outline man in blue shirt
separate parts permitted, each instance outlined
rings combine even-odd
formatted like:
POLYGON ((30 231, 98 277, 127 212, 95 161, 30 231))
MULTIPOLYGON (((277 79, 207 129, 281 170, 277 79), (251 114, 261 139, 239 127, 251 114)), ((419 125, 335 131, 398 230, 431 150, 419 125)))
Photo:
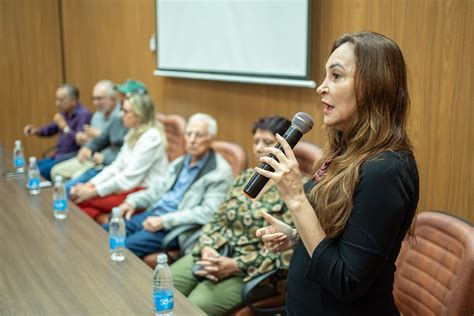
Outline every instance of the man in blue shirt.
MULTIPOLYGON (((124 203, 119 206, 125 216, 127 233, 126 246, 139 257, 162 250, 162 241, 170 229, 185 224, 206 224, 216 209, 223 201, 232 183, 232 171, 226 160, 210 148, 217 132, 217 125, 214 119, 207 114, 197 113, 190 117, 186 128, 185 139, 186 155, 179 157, 169 165, 167 180, 141 191, 129 195, 124 203), (131 217, 137 209, 148 209, 144 212, 131 217)), ((109 229, 106 223, 103 228, 109 229)))

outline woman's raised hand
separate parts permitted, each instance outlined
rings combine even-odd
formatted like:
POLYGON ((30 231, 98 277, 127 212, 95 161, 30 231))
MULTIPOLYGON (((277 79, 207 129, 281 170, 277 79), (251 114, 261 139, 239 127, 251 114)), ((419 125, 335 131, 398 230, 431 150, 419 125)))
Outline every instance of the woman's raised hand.
POLYGON ((277 219, 266 212, 261 210, 262 217, 271 225, 260 228, 256 231, 256 236, 262 239, 264 244, 267 249, 273 252, 282 252, 290 249, 294 246, 293 242, 295 234, 295 230, 285 223, 277 219))
POLYGON ((285 139, 281 136, 277 134, 276 137, 279 143, 281 144, 283 152, 277 148, 271 147, 264 148, 266 152, 275 156, 277 160, 267 156, 260 158, 260 161, 266 163, 271 166, 274 170, 273 172, 264 170, 258 167, 254 168, 258 173, 273 180, 276 184, 282 198, 291 211, 293 204, 302 202, 306 199, 303 188, 302 179, 297 160, 291 148, 285 139))

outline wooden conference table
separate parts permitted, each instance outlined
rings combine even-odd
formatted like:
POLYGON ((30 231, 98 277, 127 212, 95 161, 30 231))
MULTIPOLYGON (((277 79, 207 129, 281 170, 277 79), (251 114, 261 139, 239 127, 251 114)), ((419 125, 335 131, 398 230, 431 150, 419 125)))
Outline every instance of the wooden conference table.
MULTIPOLYGON (((109 257, 107 233, 90 218, 70 202, 68 216, 66 220, 55 220, 52 210, 52 188, 42 188, 40 195, 33 196, 25 189, 26 177, 4 179, 5 163, 2 163, 3 169, 0 184, 0 315, 153 315, 152 280, 152 270, 136 256, 129 252, 126 260, 122 262, 113 262, 109 257)), ((175 300, 174 315, 205 315, 202 311, 187 300, 179 291, 175 291, 175 300)))

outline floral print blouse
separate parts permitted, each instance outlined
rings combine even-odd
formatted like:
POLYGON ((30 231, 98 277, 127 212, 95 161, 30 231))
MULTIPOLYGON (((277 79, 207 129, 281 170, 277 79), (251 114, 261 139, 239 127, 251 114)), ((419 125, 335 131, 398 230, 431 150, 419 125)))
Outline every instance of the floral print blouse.
POLYGON ((235 180, 233 186, 229 192, 225 201, 214 214, 208 224, 203 227, 202 234, 192 252, 195 259, 199 258, 201 250, 205 245, 217 250, 228 243, 232 250, 230 257, 237 259, 238 266, 244 274, 244 282, 247 282, 253 278, 276 268, 287 269, 292 255, 292 249, 282 253, 272 253, 265 248, 261 239, 256 237, 256 229, 268 225, 260 214, 260 210, 264 210, 273 216, 292 226, 291 216, 279 195, 275 185, 257 199, 252 200, 244 195, 243 189, 254 173, 254 169, 247 169, 235 180))

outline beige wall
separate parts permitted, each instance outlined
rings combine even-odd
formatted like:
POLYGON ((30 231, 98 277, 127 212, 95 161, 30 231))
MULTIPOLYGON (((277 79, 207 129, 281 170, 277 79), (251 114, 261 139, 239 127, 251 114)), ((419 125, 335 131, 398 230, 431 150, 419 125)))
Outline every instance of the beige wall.
MULTIPOLYGON (((156 56, 148 50, 149 37, 155 32, 154 0, 59 0, 64 34, 64 69, 61 64, 57 1, 49 0, 12 1, 0 0, 1 35, 7 39, 6 54, 8 60, 2 59, 0 64, 8 75, 2 77, 0 86, 3 102, 0 141, 10 145, 21 127, 29 120, 44 121, 54 113, 54 87, 61 79, 61 71, 65 70, 65 79, 81 87, 84 103, 91 105, 90 94, 95 81, 105 78, 120 82, 129 77, 139 79, 147 84, 160 112, 187 115, 197 111, 208 112, 216 117, 221 127, 219 138, 239 142, 251 153, 250 125, 258 117, 271 114, 279 114, 291 117, 298 111, 309 112, 316 120, 316 129, 304 138, 324 145, 324 137, 319 128, 322 123, 321 109, 314 89, 284 87, 153 77, 152 72, 156 65, 156 56), (18 22, 19 18, 29 21, 26 25, 18 22), (13 111, 15 116, 14 120, 9 120, 13 111)), ((474 222, 474 190, 473 129, 469 124, 474 117, 471 104, 473 51, 472 42, 474 1, 470 0, 344 0, 314 0, 312 8, 312 77, 319 83, 323 77, 323 69, 332 41, 343 32, 369 30, 380 32, 396 40, 402 49, 408 65, 412 104, 409 131, 415 146, 421 178, 421 194, 419 210, 436 209, 445 210, 474 222)), ((43 144, 28 139, 27 150, 38 151, 43 144)))

